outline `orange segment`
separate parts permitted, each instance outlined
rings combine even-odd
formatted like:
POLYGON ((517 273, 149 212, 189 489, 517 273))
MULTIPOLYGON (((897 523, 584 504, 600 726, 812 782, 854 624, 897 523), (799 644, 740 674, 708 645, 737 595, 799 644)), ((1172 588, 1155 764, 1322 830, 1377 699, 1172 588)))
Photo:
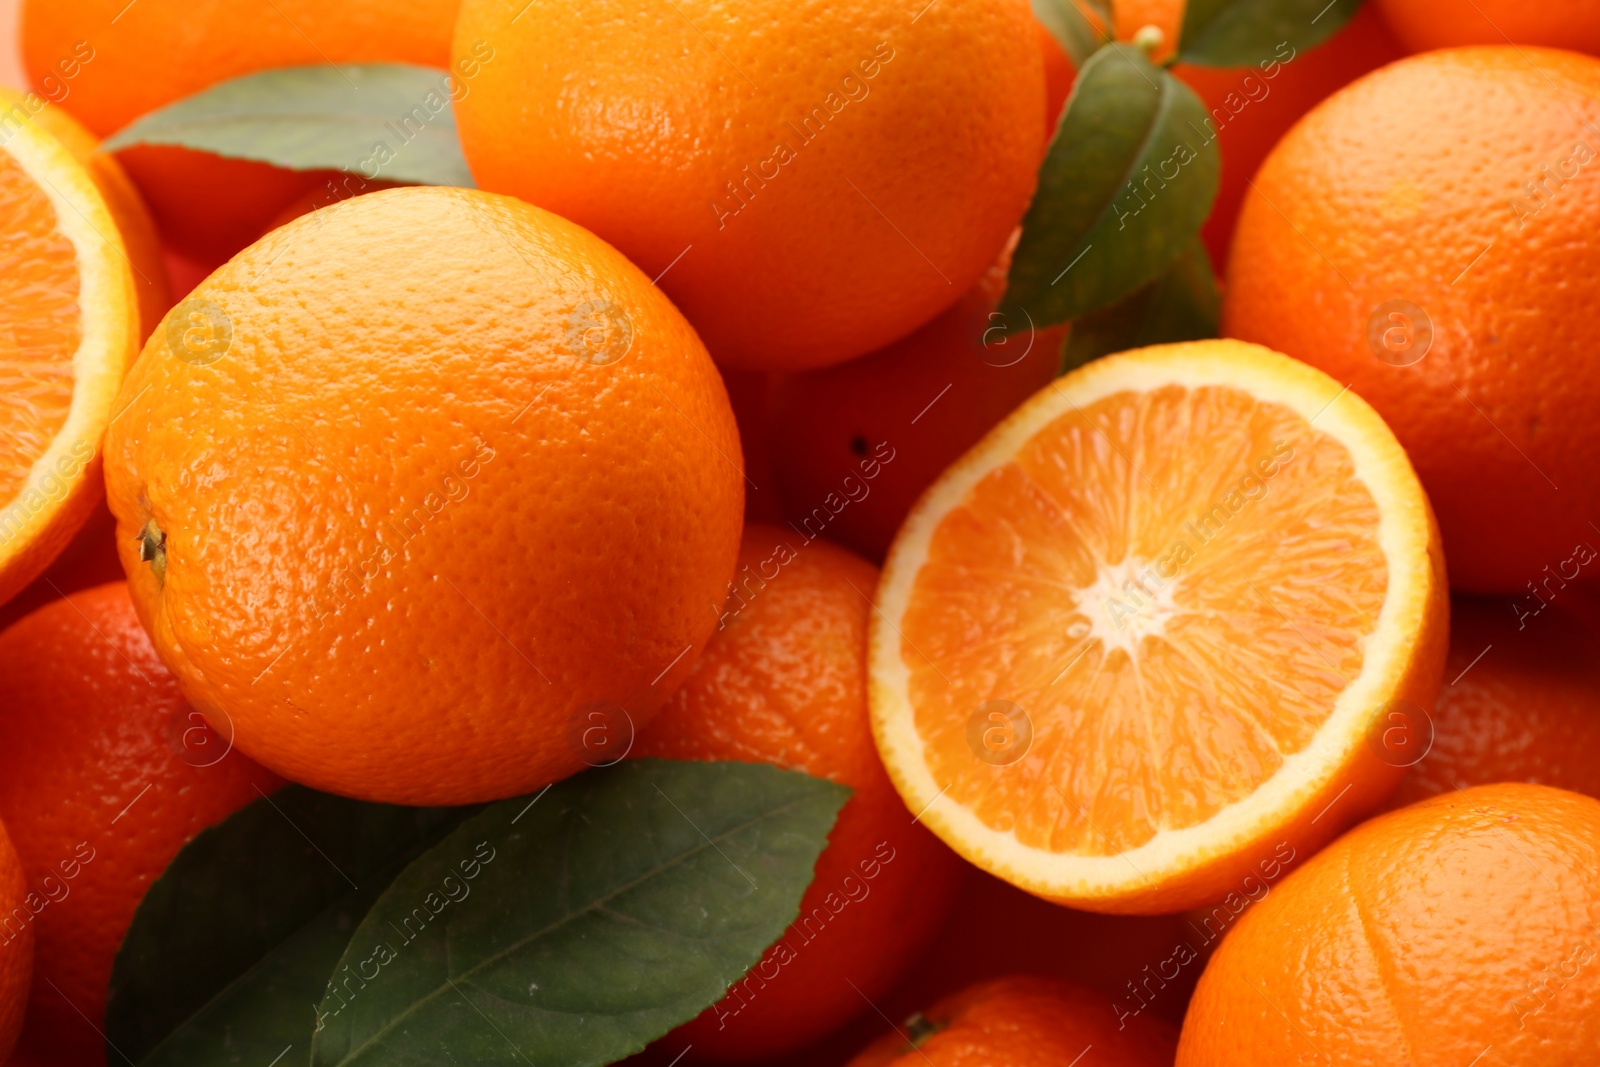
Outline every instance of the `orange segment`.
POLYGON ((30 121, 14 126, 0 147, 0 307, 0 601, 4 601, 39 573, 88 515, 100 492, 99 445, 118 385, 136 349, 138 321, 131 270, 116 224, 86 169, 38 123, 30 121))
POLYGON ((1093 364, 1037 394, 946 474, 925 497, 902 530, 884 573, 873 652, 875 726, 883 756, 911 808, 971 860, 1041 895, 1114 911, 1185 907, 1218 895, 1251 853, 1333 796, 1349 801, 1308 833, 1329 833, 1381 795, 1399 775, 1364 740, 1391 700, 1430 705, 1441 668, 1445 584, 1430 511, 1403 453, 1372 410, 1325 375, 1264 349, 1231 341, 1142 349, 1093 364))

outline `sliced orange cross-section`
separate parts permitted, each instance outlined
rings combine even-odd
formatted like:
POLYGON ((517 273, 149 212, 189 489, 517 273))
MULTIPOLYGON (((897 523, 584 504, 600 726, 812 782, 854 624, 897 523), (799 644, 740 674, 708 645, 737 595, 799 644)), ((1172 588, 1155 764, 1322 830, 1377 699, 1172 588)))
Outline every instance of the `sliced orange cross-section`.
POLYGON ((89 514, 101 493, 100 444, 120 382, 137 351, 139 319, 132 269, 114 218, 85 167, 26 110, 13 107, 0 120, 0 603, 12 596, 51 561, 89 514))
POLYGON ((882 757, 910 809, 967 859, 1037 895, 1097 911, 1176 911, 1236 894, 1248 895, 1381 800, 1419 744, 1443 669, 1448 595, 1436 525, 1415 473, 1389 429, 1366 403, 1321 372, 1253 344, 1212 341, 1148 348, 1095 361, 1037 393, 940 478, 905 521, 883 572, 871 644, 873 726, 882 757))

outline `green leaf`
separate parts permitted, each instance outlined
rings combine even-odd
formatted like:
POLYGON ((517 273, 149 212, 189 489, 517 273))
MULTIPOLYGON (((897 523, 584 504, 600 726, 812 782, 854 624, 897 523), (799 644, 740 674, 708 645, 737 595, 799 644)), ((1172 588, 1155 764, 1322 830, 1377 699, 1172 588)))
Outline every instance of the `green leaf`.
POLYGON ((1109 44, 1094 54, 1083 67, 1039 174, 1039 187, 1023 221, 1023 233, 1012 262, 1005 303, 1020 309, 1038 326, 1057 324, 1113 304, 1154 280, 1176 260, 1205 220, 1218 186, 1220 159, 1204 105, 1183 82, 1151 65, 1141 50, 1126 44, 1109 44))
POLYGON ((145 894, 114 962, 105 1021, 109 1060, 167 1066, 267 1061, 292 1048, 279 1067, 308 1063, 314 1008, 350 931, 400 867, 476 809, 418 809, 357 802, 292 785, 250 804, 189 842, 145 894))
POLYGON ((108 139, 101 148, 112 152, 137 144, 179 145, 226 156, 257 160, 292 169, 337 169, 359 173, 369 180, 470 187, 474 184, 462 154, 451 105, 451 87, 461 84, 440 69, 406 64, 327 64, 269 70, 225 81, 145 115, 108 139))
POLYGON ((1104 355, 1148 345, 1216 337, 1221 302, 1207 253, 1201 241, 1195 239, 1170 269, 1157 280, 1114 305, 1076 320, 1062 346, 1062 372, 1069 371, 1104 355))
MULTIPOLYGON (((1107 39, 1089 20, 1074 0, 1032 0, 1031 6, 1036 17, 1053 36, 1076 67, 1081 69, 1084 63, 1107 39)), ((1111 18, 1105 4, 1094 0, 1085 0, 1100 17, 1102 26, 1111 26, 1111 18)))
POLYGON ((1177 53, 1177 61, 1208 66, 1240 67, 1292 60, 1298 50, 1313 47, 1328 38, 1353 17, 1363 0, 1188 0, 1177 53))
POLYGON ((836 784, 764 765, 637 760, 583 773, 535 797, 497 803, 473 818, 406 870, 383 895, 353 935, 321 1005, 312 1061, 321 1067, 404 1063, 585 1067, 619 1060, 717 1001, 797 917, 799 901, 848 789, 836 784))
MULTIPOLYGON (((235 981, 225 986, 184 1024, 137 1061, 141 1067, 217 1067, 245 1063, 289 1067, 309 1067, 317 1001, 338 958, 345 938, 360 920, 381 890, 381 883, 361 893, 351 893, 315 916, 235 981)), ((108 1030, 108 1062, 122 1064, 122 1060, 108 1030)))

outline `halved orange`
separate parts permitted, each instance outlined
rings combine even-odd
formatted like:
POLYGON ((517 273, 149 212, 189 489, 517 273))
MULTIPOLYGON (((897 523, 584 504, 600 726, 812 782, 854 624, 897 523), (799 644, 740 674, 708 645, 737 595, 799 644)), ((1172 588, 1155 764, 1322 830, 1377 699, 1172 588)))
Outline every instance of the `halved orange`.
POLYGON ((121 381, 138 350, 139 313, 132 269, 114 218, 86 168, 31 115, 0 123, 0 376, 0 603, 9 598, 45 568, 89 515, 102 492, 100 443, 121 381))
POLYGON ((1375 804, 1395 785, 1406 761, 1392 729, 1423 730, 1442 672, 1449 606, 1436 524, 1415 472, 1387 426, 1366 403, 1320 371, 1261 347, 1228 340, 1152 347, 1098 360, 1044 388, 998 426, 930 487, 901 529, 883 572, 871 638, 872 718, 881 756, 910 810, 970 861, 1042 897, 1097 911, 1178 911, 1268 883, 1375 804))

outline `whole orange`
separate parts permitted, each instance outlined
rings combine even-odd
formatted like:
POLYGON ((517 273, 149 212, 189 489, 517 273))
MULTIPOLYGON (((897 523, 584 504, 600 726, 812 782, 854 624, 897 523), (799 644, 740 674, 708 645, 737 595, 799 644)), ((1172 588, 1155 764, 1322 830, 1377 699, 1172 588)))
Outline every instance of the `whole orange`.
MULTIPOLYGON (((0 635, 0 819, 9 827, 30 890, 21 920, 37 938, 36 977, 17 1063, 102 1064, 106 1058, 99 1028, 115 953, 146 889, 190 837, 281 783, 278 778, 231 749, 227 730, 213 732, 184 701, 136 616, 124 581, 89 589, 43 606, 0 635)), ((7 949, 0 938, 0 975, 7 949)))
POLYGON ((1244 204, 1231 256, 1222 315, 1224 335, 1263 343, 1321 368, 1375 406, 1406 448, 1438 513, 1453 585, 1465 591, 1525 594, 1546 566, 1571 568, 1575 544, 1594 536, 1589 524, 1600 492, 1600 367, 1584 339, 1600 327, 1600 244, 1590 239, 1600 215, 1600 183, 1590 181, 1600 146, 1600 59, 1526 46, 1428 52, 1387 66, 1326 99, 1287 135, 1264 163, 1244 204))
POLYGON ((866 633, 877 569, 838 547, 805 540, 780 527, 753 525, 747 528, 722 621, 688 679, 635 746, 634 755, 682 759, 759 761, 795 768, 848 785, 855 791, 835 825, 800 906, 800 916, 724 999, 664 1040, 674 1053, 686 1042, 696 1058, 729 1063, 760 1061, 799 1048, 840 1025, 888 992, 929 943, 948 914, 963 864, 907 812, 877 757, 867 712, 866 633))
POLYGON ((20 860, 4 826, 0 822, 0 917, 0 974, 0 1062, 7 1062, 23 1025, 33 970, 35 943, 33 927, 17 915, 27 916, 29 890, 20 860))
POLYGON ((1119 1028, 1105 995, 1060 980, 1031 976, 1015 976, 979 983, 941 1001, 881 1037, 850 1061, 849 1067, 964 1067, 1002 1063, 1014 1067, 1065 1067, 1080 1061, 1100 1067, 1171 1067, 1174 1041, 1170 1027, 1145 1016, 1131 1021, 1131 1025, 1119 1028))
POLYGON ((547 0, 465 0, 455 31, 456 62, 469 62, 476 42, 490 41, 497 55, 456 109, 463 147, 479 186, 528 200, 595 230, 661 282, 721 363, 742 368, 795 369, 827 365, 873 350, 910 331, 953 303, 983 273, 1023 214, 1033 190, 1043 144, 1045 88, 1037 31, 1025 0, 955 0, 887 5, 873 1, 687 0, 669 5, 621 0, 576 5, 547 0))
POLYGON ((584 716, 605 701, 624 707, 642 727, 682 679, 715 626, 739 544, 743 480, 735 422, 717 372, 689 324, 637 268, 589 232, 521 201, 471 190, 403 187, 347 200, 278 228, 216 271, 169 315, 128 375, 106 443, 108 493, 136 606, 187 697, 209 717, 233 721, 241 750, 297 782, 365 799, 418 804, 464 803, 525 792, 582 768, 584 716))
POLYGON ((1390 801, 1391 808, 1466 786, 1504 782, 1536 782, 1600 798, 1600 634, 1561 609, 1558 597, 1542 607, 1539 600, 1511 601, 1456 597, 1451 606, 1450 650, 1441 691, 1428 722, 1397 718, 1390 729, 1416 731, 1416 750, 1422 757, 1408 772, 1390 801))
POLYGON ((1600 1047, 1600 985, 1594 981, 1600 946, 1600 801, 1545 786, 1501 783, 1443 795, 1363 823, 1310 860, 1245 913, 1221 944, 1200 980, 1184 1024, 1177 1059, 1178 1066, 1357 1064, 1373 1067, 1459 1067, 1475 1063, 1514 1067, 1587 1067, 1600 1047))
MULTIPOLYGON (((414 0, 398 7, 368 0, 140 0, 132 5, 125 0, 23 0, 21 16, 21 41, 25 65, 40 94, 66 107, 100 137, 110 135, 147 112, 231 78, 285 66, 397 61, 446 68, 457 0, 414 0)), ((323 180, 324 173, 290 171, 261 162, 228 158, 173 146, 138 146, 117 154, 147 199, 165 238, 188 256, 219 263, 253 240, 268 220, 293 197, 323 180)))
POLYGON ((824 535, 874 560, 882 559, 901 522, 926 487, 971 445, 1059 372, 1063 329, 1023 330, 1008 335, 1006 317, 995 309, 1005 288, 1006 257, 947 311, 911 334, 869 355, 835 367, 774 377, 767 446, 784 514, 805 537, 824 535))
POLYGON ((1556 47, 1592 53, 1600 52, 1600 3, 1595 0, 1565 0, 1558 4, 1539 4, 1518 0, 1376 0, 1376 6, 1401 40, 1414 52, 1459 45, 1512 43, 1556 47))

